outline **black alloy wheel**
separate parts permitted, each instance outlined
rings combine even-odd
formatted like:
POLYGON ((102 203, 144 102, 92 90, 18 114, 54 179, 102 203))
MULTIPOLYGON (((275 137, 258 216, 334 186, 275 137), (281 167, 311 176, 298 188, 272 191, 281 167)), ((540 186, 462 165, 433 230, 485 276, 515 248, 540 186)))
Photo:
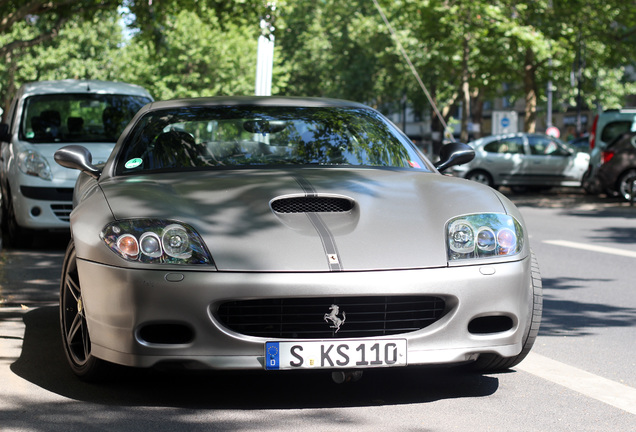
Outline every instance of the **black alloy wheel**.
POLYGON ((91 344, 77 266, 77 259, 73 240, 71 240, 66 251, 60 288, 60 323, 65 353, 70 366, 74 373, 83 380, 92 381, 102 377, 105 366, 105 362, 91 355, 91 344))

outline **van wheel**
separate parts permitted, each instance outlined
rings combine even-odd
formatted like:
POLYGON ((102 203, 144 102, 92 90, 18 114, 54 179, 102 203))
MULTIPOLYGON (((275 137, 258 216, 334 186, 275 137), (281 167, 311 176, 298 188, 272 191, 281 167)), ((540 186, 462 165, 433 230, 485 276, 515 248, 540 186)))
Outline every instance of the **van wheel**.
POLYGON ((2 220, 2 228, 3 240, 6 245, 13 248, 20 247, 29 247, 32 245, 34 238, 34 231, 20 227, 17 222, 10 194, 3 199, 2 220))

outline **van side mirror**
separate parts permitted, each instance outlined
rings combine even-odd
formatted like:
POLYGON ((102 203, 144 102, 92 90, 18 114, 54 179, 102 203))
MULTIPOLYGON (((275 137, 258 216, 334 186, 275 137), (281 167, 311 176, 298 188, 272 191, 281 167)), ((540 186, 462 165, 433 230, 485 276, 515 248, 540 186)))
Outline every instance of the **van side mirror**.
POLYGON ((462 143, 454 143, 445 144, 441 149, 439 154, 440 160, 433 165, 441 172, 453 166, 471 162, 475 156, 475 152, 469 145, 462 143))

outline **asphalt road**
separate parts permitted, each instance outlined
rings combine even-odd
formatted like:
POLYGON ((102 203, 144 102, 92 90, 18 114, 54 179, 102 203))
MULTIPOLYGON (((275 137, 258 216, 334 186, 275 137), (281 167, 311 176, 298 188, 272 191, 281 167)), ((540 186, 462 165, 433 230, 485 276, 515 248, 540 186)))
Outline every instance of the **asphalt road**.
POLYGON ((61 265, 67 237, 45 236, 34 249, 4 249, 0 258, 0 431, 236 431, 249 430, 278 431, 383 431, 636 431, 636 236, 636 208, 616 201, 592 199, 574 191, 557 191, 539 195, 511 195, 524 215, 542 272, 545 300, 542 327, 533 352, 523 363, 505 373, 481 375, 442 368, 431 368, 367 371, 361 381, 337 386, 326 373, 236 373, 165 371, 125 371, 115 380, 97 385, 79 382, 67 368, 61 346, 56 303, 61 265))

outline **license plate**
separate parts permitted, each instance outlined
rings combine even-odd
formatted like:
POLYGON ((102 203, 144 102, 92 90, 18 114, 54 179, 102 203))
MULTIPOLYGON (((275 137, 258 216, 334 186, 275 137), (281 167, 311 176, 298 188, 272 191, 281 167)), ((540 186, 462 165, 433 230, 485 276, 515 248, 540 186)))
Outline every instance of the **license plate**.
POLYGON ((265 342, 265 370, 314 369, 357 368, 406 366, 407 362, 407 343, 405 339, 395 339, 393 340, 338 340, 337 342, 325 341, 265 342))

